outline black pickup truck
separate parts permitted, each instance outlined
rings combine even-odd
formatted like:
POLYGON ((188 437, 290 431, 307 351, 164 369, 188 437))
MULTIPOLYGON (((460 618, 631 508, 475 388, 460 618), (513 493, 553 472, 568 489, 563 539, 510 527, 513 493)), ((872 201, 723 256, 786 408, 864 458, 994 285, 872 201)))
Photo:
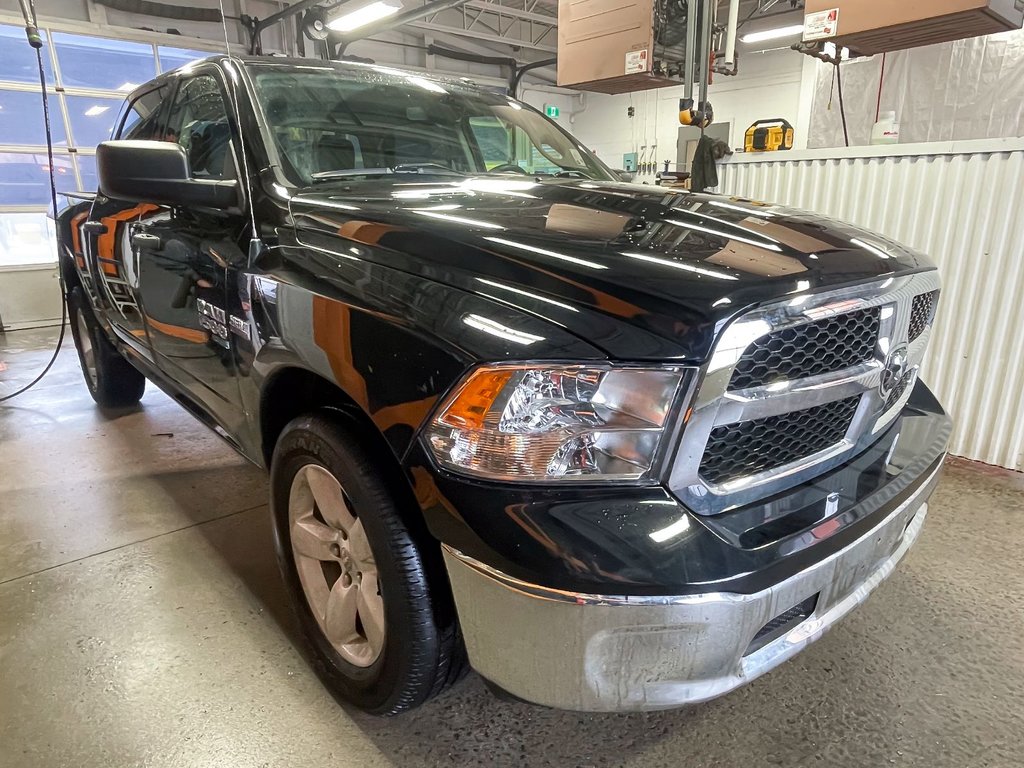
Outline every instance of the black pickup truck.
POLYGON ((951 423, 918 375, 940 292, 938 274, 926 257, 873 233, 808 213, 747 200, 626 184, 566 132, 527 105, 463 82, 365 64, 221 56, 161 76, 128 96, 112 140, 98 147, 99 193, 60 216, 71 323, 89 390, 100 406, 131 406, 151 380, 253 462, 270 470, 273 526, 280 565, 316 670, 336 696, 374 713, 393 714, 420 704, 472 666, 496 691, 556 708, 623 711, 672 707, 714 698, 768 671, 818 638, 885 579, 919 535, 944 456, 951 423))

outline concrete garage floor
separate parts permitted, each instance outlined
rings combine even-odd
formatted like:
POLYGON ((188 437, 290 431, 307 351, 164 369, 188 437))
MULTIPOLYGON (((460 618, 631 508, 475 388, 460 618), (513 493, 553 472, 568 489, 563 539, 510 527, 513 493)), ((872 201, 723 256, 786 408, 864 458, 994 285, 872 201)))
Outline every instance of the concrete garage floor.
MULTIPOLYGON (((342 710, 325 692, 293 645, 294 628, 272 555, 263 476, 152 386, 136 412, 104 416, 89 399, 69 340, 54 370, 36 389, 0 409, 0 767, 48 766, 399 766, 674 766, 1021 766, 1024 762, 1024 486, 1022 477, 963 463, 950 464, 938 490, 921 540, 889 582, 838 628, 798 658, 732 695, 689 710, 625 716, 566 713, 495 700, 474 676, 415 713, 387 721, 342 710)), ((41 368, 55 334, 49 330, 0 335, 0 395, 41 368)))

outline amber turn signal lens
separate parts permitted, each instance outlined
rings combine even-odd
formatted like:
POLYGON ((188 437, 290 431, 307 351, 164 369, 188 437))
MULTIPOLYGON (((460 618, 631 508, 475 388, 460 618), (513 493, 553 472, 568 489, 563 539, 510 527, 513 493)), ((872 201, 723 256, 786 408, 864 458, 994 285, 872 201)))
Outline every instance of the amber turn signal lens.
POLYGON ((471 375, 462 387, 454 399, 441 415, 438 421, 449 426, 467 429, 478 429, 484 427, 484 419, 496 399, 510 379, 514 371, 509 369, 500 370, 492 369, 480 369, 471 375))
POLYGON ((454 391, 423 435, 438 464, 448 470, 499 481, 592 481, 599 480, 651 482, 658 449, 685 372, 685 368, 621 366, 603 364, 535 364, 483 367, 470 373, 462 385, 454 391))

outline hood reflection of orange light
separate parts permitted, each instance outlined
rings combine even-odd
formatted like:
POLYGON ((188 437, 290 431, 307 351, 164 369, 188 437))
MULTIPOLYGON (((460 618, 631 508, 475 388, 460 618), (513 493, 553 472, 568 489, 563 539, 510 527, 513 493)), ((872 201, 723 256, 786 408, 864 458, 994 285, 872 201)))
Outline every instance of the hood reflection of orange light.
POLYGON ((478 429, 483 427, 486 414, 511 377, 513 371, 506 369, 481 369, 474 373, 467 381, 444 411, 439 421, 449 426, 467 429, 478 429))

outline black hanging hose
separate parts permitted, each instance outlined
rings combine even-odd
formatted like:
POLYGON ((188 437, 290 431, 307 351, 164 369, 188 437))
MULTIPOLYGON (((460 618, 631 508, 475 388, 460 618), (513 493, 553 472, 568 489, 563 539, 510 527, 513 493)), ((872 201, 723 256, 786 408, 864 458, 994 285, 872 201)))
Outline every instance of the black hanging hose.
POLYGON ((848 130, 844 104, 841 77, 841 70, 838 50, 835 66, 836 84, 838 94, 842 127, 844 136, 845 146, 850 147, 848 130))
POLYGON ((61 240, 57 225, 57 194, 55 184, 55 177, 52 136, 45 76, 41 53, 42 41, 35 22, 36 18, 34 0, 20 0, 26 24, 26 33, 29 43, 36 51, 42 97, 44 122, 47 147, 47 155, 49 166, 49 181, 51 202, 55 225, 58 253, 58 271, 61 294, 62 312, 60 331, 56 346, 49 361, 42 371, 29 383, 14 392, 0 398, 0 403, 6 402, 29 390, 42 380, 52 368, 61 349, 65 336, 67 324, 67 307, 65 297, 66 293, 62 270, 60 266, 60 250, 61 240))

